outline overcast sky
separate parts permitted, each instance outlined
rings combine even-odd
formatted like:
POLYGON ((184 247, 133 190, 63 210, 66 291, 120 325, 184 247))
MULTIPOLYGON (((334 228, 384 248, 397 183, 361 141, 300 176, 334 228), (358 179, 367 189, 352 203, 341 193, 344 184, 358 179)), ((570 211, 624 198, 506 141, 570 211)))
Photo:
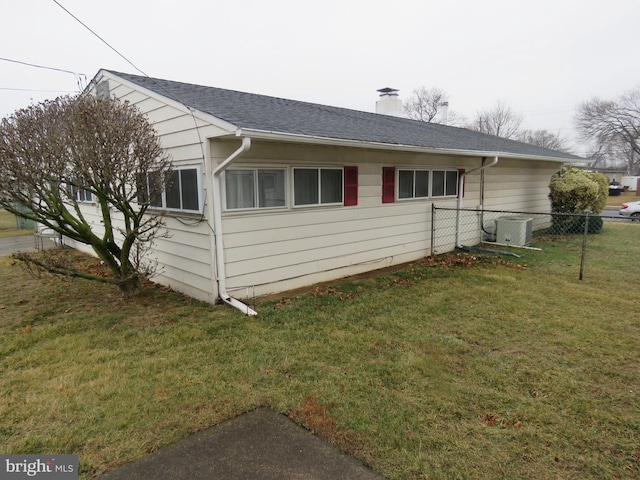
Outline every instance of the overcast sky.
MULTIPOLYGON (((613 98, 640 84, 639 34, 640 0, 395 0, 391 1, 369 0, 177 0, 57 0, 63 6, 113 47, 104 44, 53 0, 3 0, 0 15, 0 58, 76 72, 82 76, 0 60, 0 118, 21 107, 82 88, 102 68, 169 79, 374 112, 378 88, 397 87, 403 99, 419 86, 443 88, 450 96, 450 110, 469 117, 501 100, 525 117, 525 128, 543 128, 573 137, 573 116, 577 105, 593 97, 613 98)), ((578 144, 575 153, 585 153, 578 144)))

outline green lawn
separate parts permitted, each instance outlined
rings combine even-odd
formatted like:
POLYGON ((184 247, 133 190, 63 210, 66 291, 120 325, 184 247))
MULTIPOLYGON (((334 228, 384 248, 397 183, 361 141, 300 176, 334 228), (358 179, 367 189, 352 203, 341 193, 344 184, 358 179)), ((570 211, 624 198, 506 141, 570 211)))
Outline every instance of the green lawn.
POLYGON ((637 225, 609 224, 589 241, 588 276, 577 281, 575 255, 557 243, 544 245, 546 252, 524 251, 518 265, 492 256, 446 255, 376 277, 311 289, 308 294, 257 303, 258 316, 250 318, 228 307, 203 304, 164 289, 150 288, 134 299, 123 299, 113 287, 76 280, 31 277, 8 257, 0 258, 0 451, 6 453, 76 453, 80 456, 81 478, 92 477, 257 406, 266 405, 283 412, 391 479, 463 479, 637 478, 640 473, 640 318, 636 294, 640 289, 640 272, 633 266, 640 255, 637 225))
POLYGON ((640 200, 640 196, 636 196, 638 192, 634 191, 625 191, 627 192, 622 192, 620 196, 607 196, 607 207, 612 208, 619 208, 622 203, 627 202, 631 202, 640 200))
POLYGON ((2 208, 0 208, 0 238, 12 236, 23 235, 29 235, 33 234, 33 230, 31 229, 18 230, 17 226, 16 217, 12 214, 6 211, 2 208))

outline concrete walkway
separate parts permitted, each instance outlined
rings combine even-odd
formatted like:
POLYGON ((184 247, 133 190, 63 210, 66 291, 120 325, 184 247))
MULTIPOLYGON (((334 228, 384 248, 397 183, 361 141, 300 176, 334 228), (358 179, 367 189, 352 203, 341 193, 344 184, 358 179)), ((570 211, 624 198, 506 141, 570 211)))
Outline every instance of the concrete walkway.
POLYGON ((35 239, 34 235, 23 235, 19 236, 0 238, 0 256, 9 255, 20 251, 21 252, 32 251, 36 249, 35 239))
POLYGON ((0 238, 0 256, 4 256, 19 252, 26 252, 33 251, 44 248, 53 248, 57 245, 52 238, 46 237, 42 237, 38 238, 34 235, 23 235, 19 236, 0 238))
POLYGON ((185 480, 343 480, 349 479, 368 480, 382 480, 386 478, 369 469, 353 458, 347 456, 282 415, 268 408, 262 407, 193 435, 178 443, 162 449, 148 456, 98 477, 98 480, 156 480, 160 479, 185 480))

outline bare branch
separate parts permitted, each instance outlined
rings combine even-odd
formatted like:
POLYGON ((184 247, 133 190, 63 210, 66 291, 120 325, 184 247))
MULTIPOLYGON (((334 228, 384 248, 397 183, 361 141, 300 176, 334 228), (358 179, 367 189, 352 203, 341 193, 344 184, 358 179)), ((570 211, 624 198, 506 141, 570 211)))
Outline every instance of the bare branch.
POLYGON ((523 130, 517 133, 516 139, 522 142, 557 151, 561 152, 570 153, 570 149, 568 146, 568 140, 563 137, 558 133, 553 133, 544 129, 537 129, 535 130, 523 130))
POLYGON ((166 187, 171 174, 171 164, 146 117, 129 103, 82 94, 76 96, 62 97, 20 110, 0 122, 0 204, 11 212, 38 222, 76 241, 89 245, 111 270, 117 283, 136 283, 130 280, 141 273, 139 260, 133 250, 140 251, 136 244, 149 244, 162 233, 164 225, 161 213, 147 209, 166 187), (85 217, 86 209, 85 196, 90 196, 101 217, 100 231, 96 231, 85 217), (31 208, 27 213, 17 207, 18 203, 31 208), (146 181, 151 173, 154 182, 146 181))
POLYGON ((615 157, 626 163, 630 174, 640 171, 640 88, 635 88, 623 94, 615 100, 604 100, 595 98, 580 105, 575 116, 575 124, 585 141, 591 141, 595 146, 596 150, 615 157))
POLYGON ((475 118, 465 126, 472 130, 509 139, 515 138, 518 136, 523 119, 521 115, 515 112, 504 102, 497 102, 492 108, 482 111, 477 112, 475 118))
POLYGON ((448 102, 448 96, 442 89, 434 87, 429 89, 423 86, 413 90, 409 98, 405 101, 404 108, 405 115, 409 118, 425 122, 442 123, 436 118, 448 102))

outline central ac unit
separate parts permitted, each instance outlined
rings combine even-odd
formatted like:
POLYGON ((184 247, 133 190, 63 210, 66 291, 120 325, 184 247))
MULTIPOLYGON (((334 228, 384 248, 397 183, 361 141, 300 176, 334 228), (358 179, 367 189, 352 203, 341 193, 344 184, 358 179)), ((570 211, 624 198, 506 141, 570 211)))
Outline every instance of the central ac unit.
POLYGON ((496 222, 496 243, 508 245, 521 246, 526 246, 531 243, 532 225, 532 218, 524 216, 505 216, 497 218, 496 222))

